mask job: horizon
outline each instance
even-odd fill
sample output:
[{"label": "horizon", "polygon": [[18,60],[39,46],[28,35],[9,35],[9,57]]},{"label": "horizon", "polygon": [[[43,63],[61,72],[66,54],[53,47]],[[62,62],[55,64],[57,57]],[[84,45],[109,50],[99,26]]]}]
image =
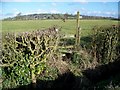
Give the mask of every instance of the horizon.
[{"label": "horizon", "polygon": [[[77,15],[77,12],[76,14],[64,13],[66,14],[58,13],[37,13],[39,14],[35,13],[31,13],[33,14],[22,15],[24,14],[20,15],[21,16],[34,15],[35,14],[39,15],[46,14],[47,15],[48,14],[52,15],[56,14],[63,15],[67,14],[70,15]],[[90,17],[88,16],[92,17],[96,17],[107,18],[120,19],[117,17],[118,18],[110,16],[109,17],[105,16],[97,16],[89,15],[85,15],[81,14],[80,16],[86,16]],[[16,16],[12,17],[9,17],[1,19],[0,20],[3,20],[9,18],[15,18]]]},{"label": "horizon", "polygon": [[48,13],[53,14],[64,14],[66,13],[75,15],[78,10],[80,13],[80,15],[93,16],[109,17],[118,18],[118,2],[87,2],[83,3],[79,2],[3,2],[1,3],[0,4],[2,6],[0,10],[0,19],[8,18],[9,17],[15,17],[18,13],[22,13],[21,15],[38,14]]}]

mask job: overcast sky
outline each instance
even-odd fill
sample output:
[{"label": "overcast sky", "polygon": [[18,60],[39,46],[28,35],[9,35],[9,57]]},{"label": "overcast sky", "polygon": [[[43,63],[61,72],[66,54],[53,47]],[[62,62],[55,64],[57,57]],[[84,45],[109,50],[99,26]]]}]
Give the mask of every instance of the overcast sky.
[{"label": "overcast sky", "polygon": [[23,15],[32,14],[38,13],[36,14],[45,13],[63,13],[76,14],[77,11],[80,11],[80,14],[84,15],[101,16],[114,17],[118,17],[118,0],[97,0],[100,2],[92,2],[95,0],[66,0],[66,3],[65,0],[63,1],[65,2],[59,2],[63,0],[61,0],[57,1],[59,0],[47,0],[43,2],[43,0],[2,0],[2,2],[0,2],[0,6],[3,6],[0,9],[0,19],[3,18],[16,16],[20,11]]}]

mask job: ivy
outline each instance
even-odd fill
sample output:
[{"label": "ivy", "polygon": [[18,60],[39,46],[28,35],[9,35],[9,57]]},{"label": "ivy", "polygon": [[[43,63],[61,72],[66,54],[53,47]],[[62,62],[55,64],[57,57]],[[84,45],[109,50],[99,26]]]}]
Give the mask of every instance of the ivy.
[{"label": "ivy", "polygon": [[58,44],[59,35],[55,28],[56,27],[54,27],[47,30],[39,30],[31,32],[26,32],[17,34],[15,33],[8,33],[3,36],[2,53],[2,68],[3,88],[14,88],[21,85],[26,85],[32,82],[32,83],[36,83],[37,76],[41,74],[46,68],[46,62],[53,53],[55,53],[57,44]]}]

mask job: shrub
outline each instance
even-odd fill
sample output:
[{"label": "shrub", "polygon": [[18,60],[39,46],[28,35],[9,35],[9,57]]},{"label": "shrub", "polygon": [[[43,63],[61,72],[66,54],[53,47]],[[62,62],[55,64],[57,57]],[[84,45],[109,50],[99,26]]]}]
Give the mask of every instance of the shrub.
[{"label": "shrub", "polygon": [[58,43],[59,35],[54,26],[53,28],[46,30],[40,30],[32,32],[27,32],[18,34],[10,33],[6,34],[3,36],[2,51],[2,68],[3,88],[14,88],[17,86],[24,85],[28,84],[32,82],[32,83],[36,83],[37,76],[43,72],[46,68],[46,62],[53,53],[55,53],[56,49]]},{"label": "shrub", "polygon": [[96,27],[92,30],[94,30],[94,34],[92,43],[92,47],[94,55],[94,58],[95,56],[98,60],[98,62],[103,63],[113,62],[117,57],[118,55],[117,49],[118,45],[118,41],[119,37],[118,33],[119,27],[114,25],[112,26],[108,26]]}]

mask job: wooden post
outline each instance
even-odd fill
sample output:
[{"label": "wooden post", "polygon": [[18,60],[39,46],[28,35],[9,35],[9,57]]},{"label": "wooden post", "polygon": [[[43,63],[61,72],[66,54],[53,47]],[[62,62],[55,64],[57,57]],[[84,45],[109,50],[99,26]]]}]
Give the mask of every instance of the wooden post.
[{"label": "wooden post", "polygon": [[79,24],[80,14],[78,10],[77,15],[77,26],[75,38],[75,49],[77,52],[80,48],[80,34],[79,36],[80,32],[80,28]]}]

